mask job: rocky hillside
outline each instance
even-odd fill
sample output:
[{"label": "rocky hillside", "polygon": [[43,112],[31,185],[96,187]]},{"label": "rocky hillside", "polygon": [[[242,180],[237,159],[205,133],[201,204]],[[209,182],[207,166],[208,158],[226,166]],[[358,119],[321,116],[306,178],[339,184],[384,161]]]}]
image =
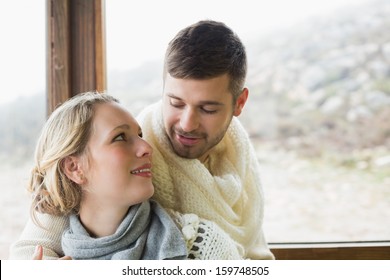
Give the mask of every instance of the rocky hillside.
[{"label": "rocky hillside", "polygon": [[303,24],[258,40],[255,46],[247,46],[250,57],[250,74],[248,80],[251,90],[251,99],[247,107],[248,111],[243,118],[252,135],[264,139],[278,140],[279,145],[296,148],[307,148],[313,152],[326,148],[339,151],[349,151],[380,146],[390,146],[390,1],[374,1],[371,5],[348,11],[344,11],[332,17],[314,19]]},{"label": "rocky hillside", "polygon": [[10,103],[0,106],[0,164],[14,164],[18,165],[27,158],[32,159],[38,136],[45,120],[46,115],[45,98],[43,92],[29,97],[21,97]]}]

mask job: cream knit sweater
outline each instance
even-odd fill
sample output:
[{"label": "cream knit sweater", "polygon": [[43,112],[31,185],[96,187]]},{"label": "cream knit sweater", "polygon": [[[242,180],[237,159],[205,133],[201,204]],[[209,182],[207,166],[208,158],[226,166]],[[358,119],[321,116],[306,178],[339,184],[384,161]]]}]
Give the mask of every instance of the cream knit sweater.
[{"label": "cream knit sweater", "polygon": [[[138,119],[143,130],[144,137],[153,147],[153,182],[156,189],[154,198],[166,209],[173,209],[169,212],[183,232],[189,252],[189,258],[200,259],[240,259],[244,258],[261,259],[270,259],[274,258],[267,245],[262,231],[263,207],[263,200],[257,160],[247,134],[238,121],[234,118],[227,134],[210,155],[208,168],[198,161],[181,158],[174,154],[163,130],[160,102],[146,108],[140,115]],[[56,258],[63,255],[61,244],[61,236],[69,225],[69,217],[56,217],[48,215],[39,215],[40,222],[46,229],[39,228],[30,220],[27,224],[19,240],[12,245],[10,251],[10,259],[30,259],[37,244],[41,244],[44,248],[45,259]]]}]

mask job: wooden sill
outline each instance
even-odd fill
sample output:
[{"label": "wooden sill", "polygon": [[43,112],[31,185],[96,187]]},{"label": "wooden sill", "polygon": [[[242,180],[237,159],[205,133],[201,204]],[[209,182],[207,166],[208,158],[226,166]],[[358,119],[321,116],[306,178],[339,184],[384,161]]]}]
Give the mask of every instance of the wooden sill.
[{"label": "wooden sill", "polygon": [[390,260],[390,241],[373,241],[371,242],[330,242],[308,243],[270,243],[269,246],[274,255],[277,260]]}]

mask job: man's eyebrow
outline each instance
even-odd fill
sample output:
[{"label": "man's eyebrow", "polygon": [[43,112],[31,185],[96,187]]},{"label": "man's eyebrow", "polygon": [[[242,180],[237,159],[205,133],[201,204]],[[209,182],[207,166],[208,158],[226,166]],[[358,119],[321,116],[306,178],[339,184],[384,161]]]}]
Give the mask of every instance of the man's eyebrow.
[{"label": "man's eyebrow", "polygon": [[182,99],[178,97],[173,94],[167,93],[167,95],[168,97],[180,100]]},{"label": "man's eyebrow", "polygon": [[[206,101],[201,101],[200,100],[199,105],[211,105],[220,106],[224,106],[224,104],[220,102],[216,101],[208,100],[204,100]],[[173,94],[167,94],[168,97],[181,101],[182,100],[181,98],[176,96]]]}]

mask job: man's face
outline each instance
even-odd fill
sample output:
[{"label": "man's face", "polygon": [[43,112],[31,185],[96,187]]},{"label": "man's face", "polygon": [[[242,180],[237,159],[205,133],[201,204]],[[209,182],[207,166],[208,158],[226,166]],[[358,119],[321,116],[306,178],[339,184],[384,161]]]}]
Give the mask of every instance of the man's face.
[{"label": "man's face", "polygon": [[206,158],[209,152],[214,146],[218,144],[225,134],[233,116],[239,116],[247,98],[247,92],[246,88],[233,106],[233,97],[229,90],[229,79],[228,75],[224,75],[214,78],[205,80],[183,79],[176,79],[167,74],[165,81],[163,95],[163,118],[165,130],[175,152],[180,156],[186,158],[193,159],[197,158],[202,161]]}]

